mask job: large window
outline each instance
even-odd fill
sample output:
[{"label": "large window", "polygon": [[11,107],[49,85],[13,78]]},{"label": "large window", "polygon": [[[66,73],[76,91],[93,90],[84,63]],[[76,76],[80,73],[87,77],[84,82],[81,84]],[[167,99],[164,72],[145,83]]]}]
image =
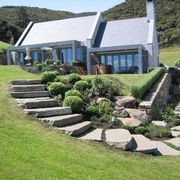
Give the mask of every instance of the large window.
[{"label": "large window", "polygon": [[65,64],[70,65],[72,61],[72,48],[63,48],[65,49],[61,49],[60,52],[61,59],[63,64]]},{"label": "large window", "polygon": [[114,67],[113,68],[115,73],[119,72],[120,68],[119,60],[119,56],[118,55],[114,55],[113,58],[113,65]]},{"label": "large window", "polygon": [[76,50],[76,60],[81,61],[82,61],[82,49],[79,47],[77,47]]}]

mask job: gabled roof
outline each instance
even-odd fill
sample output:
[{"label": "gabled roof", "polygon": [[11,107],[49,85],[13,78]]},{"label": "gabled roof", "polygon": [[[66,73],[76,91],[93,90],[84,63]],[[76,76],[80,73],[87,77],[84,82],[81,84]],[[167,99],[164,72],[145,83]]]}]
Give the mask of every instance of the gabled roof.
[{"label": "gabled roof", "polygon": [[95,39],[94,47],[106,47],[121,46],[125,45],[142,44],[147,44],[149,35],[149,22],[147,21],[147,17],[142,17],[144,18],[136,18],[132,19],[120,20],[105,22],[101,23],[97,36],[96,41]]},{"label": "gabled roof", "polygon": [[83,42],[86,41],[90,33],[97,15],[93,15],[93,16],[80,17],[61,20],[52,21],[39,23],[34,23],[30,30],[20,45],[22,46],[25,45],[29,45],[47,43],[65,41],[69,41],[74,40]]}]

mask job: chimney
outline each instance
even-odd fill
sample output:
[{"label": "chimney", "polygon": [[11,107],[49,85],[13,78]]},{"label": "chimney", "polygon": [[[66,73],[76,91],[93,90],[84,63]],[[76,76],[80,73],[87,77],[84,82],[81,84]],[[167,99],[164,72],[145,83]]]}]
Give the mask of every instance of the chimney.
[{"label": "chimney", "polygon": [[155,20],[155,7],[154,0],[146,0],[147,15],[147,19],[150,20]]}]

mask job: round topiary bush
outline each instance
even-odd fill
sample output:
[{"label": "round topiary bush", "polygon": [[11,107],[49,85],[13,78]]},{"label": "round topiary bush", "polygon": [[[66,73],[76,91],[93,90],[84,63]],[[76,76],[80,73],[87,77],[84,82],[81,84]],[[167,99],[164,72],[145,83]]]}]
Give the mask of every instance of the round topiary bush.
[{"label": "round topiary bush", "polygon": [[42,82],[47,84],[49,82],[53,82],[55,79],[57,75],[57,73],[55,72],[49,71],[47,71],[41,74],[41,78]]},{"label": "round topiary bush", "polygon": [[73,87],[77,90],[81,91],[79,92],[84,92],[85,90],[89,88],[89,86],[87,82],[82,80],[81,80],[77,82],[76,82]]},{"label": "round topiary bush", "polygon": [[70,90],[65,93],[65,98],[67,98],[69,96],[77,96],[81,98],[82,100],[83,98],[83,96],[81,92],[77,90]]},{"label": "round topiary bush", "polygon": [[136,128],[135,129],[135,133],[138,134],[143,134],[143,135],[147,133],[148,131],[145,127],[141,126],[140,126]]},{"label": "round topiary bush", "polygon": [[79,81],[81,80],[81,79],[80,75],[73,73],[71,74],[69,74],[68,79],[69,83],[74,84]]},{"label": "round topiary bush", "polygon": [[80,97],[76,96],[68,96],[68,97],[64,99],[63,104],[63,106],[70,106],[72,110],[73,111],[71,112],[78,113],[82,110],[83,105],[83,101]]},{"label": "round topiary bush", "polygon": [[57,76],[54,81],[56,82],[60,82],[65,83],[67,81],[61,76]]},{"label": "round topiary bush", "polygon": [[48,92],[49,90],[50,94],[56,96],[60,94],[63,96],[64,96],[64,95],[67,90],[67,86],[61,82],[52,82],[48,87]]}]

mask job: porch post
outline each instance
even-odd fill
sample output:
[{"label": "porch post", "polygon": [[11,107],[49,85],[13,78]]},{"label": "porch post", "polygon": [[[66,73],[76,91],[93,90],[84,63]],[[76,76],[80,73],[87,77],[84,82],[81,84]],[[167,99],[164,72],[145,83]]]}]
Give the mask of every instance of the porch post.
[{"label": "porch post", "polygon": [[91,74],[91,54],[88,48],[87,51],[87,68],[88,74]]},{"label": "porch post", "polygon": [[142,74],[143,72],[143,67],[142,54],[142,47],[140,45],[138,48],[139,64],[139,74]]},{"label": "porch post", "polygon": [[42,50],[41,52],[42,62],[44,62],[44,51]]},{"label": "porch post", "polygon": [[7,53],[7,65],[11,65],[11,52],[8,48],[6,55]]},{"label": "porch post", "polygon": [[73,41],[72,46],[72,60],[75,61],[76,59],[76,43],[77,42]]}]

